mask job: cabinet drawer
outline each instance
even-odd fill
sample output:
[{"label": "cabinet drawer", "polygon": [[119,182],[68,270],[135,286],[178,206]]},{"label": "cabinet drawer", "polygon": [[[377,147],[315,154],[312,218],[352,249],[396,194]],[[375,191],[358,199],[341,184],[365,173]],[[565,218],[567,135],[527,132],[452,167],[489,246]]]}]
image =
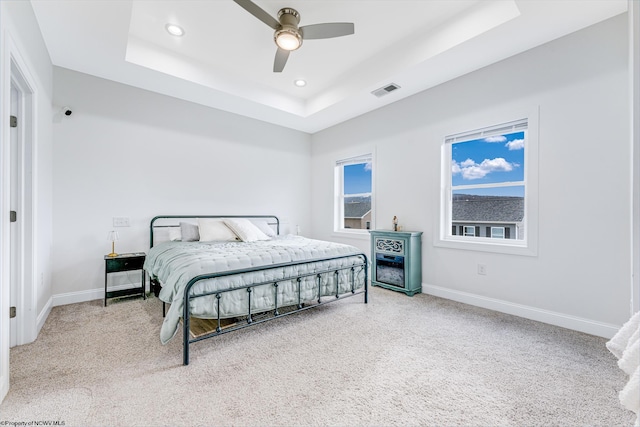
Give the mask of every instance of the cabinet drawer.
[{"label": "cabinet drawer", "polygon": [[131,257],[133,258],[111,259],[106,259],[106,273],[113,272],[133,270],[138,270],[143,268],[145,257]]}]

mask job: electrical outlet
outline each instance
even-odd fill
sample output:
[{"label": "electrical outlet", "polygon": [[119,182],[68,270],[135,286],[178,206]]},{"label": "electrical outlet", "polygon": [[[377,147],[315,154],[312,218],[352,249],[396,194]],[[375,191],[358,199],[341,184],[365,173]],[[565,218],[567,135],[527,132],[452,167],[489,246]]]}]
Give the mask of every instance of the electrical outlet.
[{"label": "electrical outlet", "polygon": [[478,264],[477,267],[477,274],[482,275],[486,275],[487,273],[487,268],[485,264]]},{"label": "electrical outlet", "polygon": [[130,222],[129,217],[113,217],[113,226],[116,227],[128,227],[130,226]]}]

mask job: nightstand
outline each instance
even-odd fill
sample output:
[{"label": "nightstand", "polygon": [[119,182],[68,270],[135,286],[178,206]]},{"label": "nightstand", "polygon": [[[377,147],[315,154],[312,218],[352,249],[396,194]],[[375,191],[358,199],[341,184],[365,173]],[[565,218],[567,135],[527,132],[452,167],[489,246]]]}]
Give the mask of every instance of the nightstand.
[{"label": "nightstand", "polygon": [[[145,273],[143,267],[146,257],[145,252],[139,252],[135,253],[128,253],[122,254],[112,257],[107,255],[104,257],[105,263],[105,289],[104,306],[107,307],[107,299],[132,295],[142,295],[146,300],[146,294],[145,290],[146,286]],[[109,273],[123,272],[133,270],[141,270],[141,286],[111,291],[108,291],[108,282],[107,278]]]}]

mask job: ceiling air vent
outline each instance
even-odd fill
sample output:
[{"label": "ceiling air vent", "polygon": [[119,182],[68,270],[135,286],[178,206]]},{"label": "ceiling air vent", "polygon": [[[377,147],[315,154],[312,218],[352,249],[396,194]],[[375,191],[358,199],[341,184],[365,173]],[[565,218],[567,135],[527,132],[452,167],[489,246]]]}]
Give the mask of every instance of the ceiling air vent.
[{"label": "ceiling air vent", "polygon": [[374,95],[379,98],[384,96],[400,88],[400,86],[394,83],[390,83],[390,84],[384,86],[371,92]]}]

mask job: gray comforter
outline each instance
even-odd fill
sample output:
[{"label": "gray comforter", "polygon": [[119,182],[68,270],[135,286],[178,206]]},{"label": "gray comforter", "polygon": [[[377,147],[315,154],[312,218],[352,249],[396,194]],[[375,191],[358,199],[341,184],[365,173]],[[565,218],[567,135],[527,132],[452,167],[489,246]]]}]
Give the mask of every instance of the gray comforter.
[{"label": "gray comforter", "polygon": [[[171,304],[163,323],[160,336],[162,343],[166,343],[176,334],[183,307],[184,289],[191,278],[200,275],[296,261],[310,260],[359,253],[359,249],[349,245],[310,239],[298,236],[281,236],[267,241],[247,242],[164,242],[150,249],[143,268],[163,285],[159,296],[161,300]],[[194,286],[191,293],[196,294],[205,291],[228,289],[266,281],[284,281],[278,283],[278,306],[292,305],[298,302],[297,284],[295,280],[284,280],[292,275],[351,265],[361,262],[360,256],[328,261],[322,261],[257,272],[249,272],[240,275],[204,280]],[[246,315],[248,303],[247,291],[242,289],[224,293],[220,301],[220,318],[226,318]],[[275,307],[274,289],[270,286],[255,287],[251,295],[252,313],[270,310]],[[190,312],[192,316],[202,318],[214,318],[218,317],[215,295],[190,300]],[[318,285],[314,276],[302,279],[301,290],[302,301],[318,300]],[[322,296],[336,294],[335,274],[322,275],[320,290]],[[342,271],[339,275],[339,294],[351,291],[349,271]],[[356,288],[363,287],[364,275],[363,269],[356,269]]]}]

